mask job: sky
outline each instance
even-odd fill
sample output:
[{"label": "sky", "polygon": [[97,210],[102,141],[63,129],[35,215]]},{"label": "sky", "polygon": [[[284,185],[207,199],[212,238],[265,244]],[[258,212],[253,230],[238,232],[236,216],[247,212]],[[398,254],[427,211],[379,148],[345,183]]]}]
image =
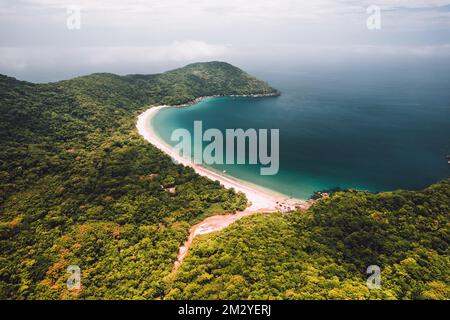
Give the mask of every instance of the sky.
[{"label": "sky", "polygon": [[[338,63],[347,63],[357,60],[370,61],[374,59],[427,59],[431,61],[450,61],[450,1],[438,0],[267,0],[98,0],[0,0],[0,73],[31,81],[43,82],[60,80],[94,72],[111,72],[121,74],[139,73],[148,74],[182,66],[192,62],[218,60],[225,61],[253,70],[259,68],[274,68],[281,66]],[[373,5],[380,9],[380,29],[367,28],[367,20],[373,13],[366,10]],[[75,14],[79,8],[79,20]],[[79,26],[73,21],[79,21]]]}]

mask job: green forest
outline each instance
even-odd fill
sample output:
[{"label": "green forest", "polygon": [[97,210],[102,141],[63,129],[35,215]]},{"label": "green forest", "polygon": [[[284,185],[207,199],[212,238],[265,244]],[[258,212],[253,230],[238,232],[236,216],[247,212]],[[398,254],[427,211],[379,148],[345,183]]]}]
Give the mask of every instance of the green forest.
[{"label": "green forest", "polygon": [[[191,250],[171,283],[171,289],[165,297],[174,299],[450,299],[450,262],[448,248],[449,243],[450,179],[420,191],[399,191],[376,194],[360,191],[337,192],[332,197],[318,201],[310,210],[285,214],[262,214],[242,219],[220,233],[205,235],[195,239]],[[368,276],[366,270],[369,265],[378,265],[381,270],[381,289],[368,289],[366,283]]]},{"label": "green forest", "polygon": [[[276,90],[232,65],[221,62],[191,64],[182,68],[155,75],[133,75],[95,74],[53,83],[35,84],[0,75],[0,299],[253,299],[449,299],[449,243],[450,180],[440,182],[422,191],[399,191],[376,194],[359,191],[342,191],[319,201],[309,210],[287,214],[263,214],[245,218],[219,233],[198,237],[184,262],[175,274],[171,272],[180,245],[186,240],[190,227],[210,215],[233,212],[244,209],[246,205],[245,195],[221,187],[218,183],[199,176],[192,169],[173,163],[170,158],[144,140],[135,129],[137,116],[151,105],[186,103],[200,96],[223,95],[280,94]],[[382,271],[382,290],[367,290],[365,272],[368,265],[379,265]],[[67,290],[68,265],[80,265],[82,283],[81,290]],[[175,188],[175,193],[167,192],[167,188]]]}]

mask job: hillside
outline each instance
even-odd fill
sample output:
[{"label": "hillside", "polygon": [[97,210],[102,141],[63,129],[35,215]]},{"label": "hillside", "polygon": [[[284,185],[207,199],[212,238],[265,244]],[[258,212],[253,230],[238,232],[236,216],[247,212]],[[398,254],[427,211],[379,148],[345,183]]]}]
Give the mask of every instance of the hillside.
[{"label": "hillside", "polygon": [[[284,215],[279,214],[254,216],[242,219],[220,233],[202,236],[195,241],[191,250],[180,269],[166,298],[173,299],[450,299],[450,262],[449,247],[450,179],[436,184],[422,191],[399,191],[376,194],[360,191],[338,192],[328,199],[321,200],[308,211]],[[381,270],[381,290],[369,290],[366,285],[367,276],[366,271],[369,265],[378,265]]]},{"label": "hillside", "polygon": [[[57,299],[72,296],[65,288],[66,269],[69,264],[79,264],[83,270],[84,288],[79,294],[79,298],[127,298],[138,297],[150,299],[160,297],[163,291],[162,278],[170,272],[180,244],[184,241],[190,226],[203,217],[213,213],[227,212],[245,208],[245,196],[224,189],[217,184],[195,174],[191,169],[173,164],[170,158],[143,140],[135,129],[136,116],[150,105],[186,102],[202,95],[256,94],[277,92],[267,85],[237,68],[224,62],[199,63],[157,75],[141,75],[119,76],[111,74],[95,74],[50,84],[33,84],[0,75],[0,298],[28,299],[45,298]],[[164,190],[175,186],[176,195]]]},{"label": "hillside", "polygon": [[[157,75],[132,75],[96,74],[48,84],[35,84],[0,75],[0,299],[196,299],[200,298],[325,299],[367,299],[386,298],[409,299],[449,299],[449,241],[450,181],[442,181],[422,191],[399,191],[377,194],[352,191],[340,192],[320,201],[308,211],[289,214],[257,215],[243,219],[222,232],[197,238],[178,272],[170,274],[180,246],[186,239],[190,227],[207,216],[243,209],[246,203],[245,196],[223,188],[218,184],[197,175],[192,169],[173,164],[170,158],[143,140],[135,128],[137,116],[150,105],[183,103],[204,95],[279,94],[276,90],[239,69],[223,62],[198,63]],[[382,291],[369,291],[365,284],[367,265],[378,264],[382,270]],[[82,288],[78,291],[67,291],[68,265],[79,265],[82,273]],[[174,194],[165,190],[172,187],[177,190]]]}]

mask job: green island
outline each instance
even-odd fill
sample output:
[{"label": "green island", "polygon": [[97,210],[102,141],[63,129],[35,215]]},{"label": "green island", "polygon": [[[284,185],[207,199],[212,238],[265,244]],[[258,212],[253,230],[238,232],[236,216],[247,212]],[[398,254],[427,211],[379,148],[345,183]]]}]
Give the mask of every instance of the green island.
[{"label": "green island", "polygon": [[[177,272],[172,272],[179,248],[187,238],[190,227],[209,216],[243,210],[246,206],[246,195],[222,188],[219,183],[197,175],[192,168],[174,164],[168,156],[144,140],[136,130],[136,117],[151,105],[187,103],[202,96],[279,94],[277,90],[232,65],[223,62],[194,63],[183,68],[154,75],[133,75],[95,74],[53,83],[35,84],[0,75],[0,299],[450,299],[449,243],[450,179],[439,182],[421,191],[398,191],[375,194],[362,191],[340,191],[320,200],[308,210],[289,213],[260,214],[244,218],[218,233],[199,236]],[[381,290],[369,290],[366,285],[368,265],[383,265]],[[80,290],[67,290],[68,265],[80,265],[82,285]]]}]

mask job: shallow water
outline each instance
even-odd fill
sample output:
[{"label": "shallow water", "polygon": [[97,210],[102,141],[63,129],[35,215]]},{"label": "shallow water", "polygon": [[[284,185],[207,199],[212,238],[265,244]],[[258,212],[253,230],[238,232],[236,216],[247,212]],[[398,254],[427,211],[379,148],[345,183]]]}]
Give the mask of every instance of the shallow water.
[{"label": "shallow water", "polygon": [[228,174],[296,198],[307,198],[315,191],[338,187],[383,191],[401,188],[418,189],[450,176],[450,167],[445,157],[450,153],[450,77],[445,70],[422,68],[392,68],[383,70],[359,69],[349,72],[348,68],[330,70],[326,72],[291,70],[284,72],[266,72],[258,76],[283,92],[280,97],[258,98],[242,98],[224,97],[207,99],[191,107],[165,109],[156,115],[152,123],[156,131],[167,142],[174,145],[170,140],[171,132],[178,128],[186,128],[192,132],[194,120],[203,120],[203,129],[217,128],[224,132],[228,128],[280,128],[280,169],[278,174],[273,176],[260,176],[258,165],[214,165],[214,169],[223,170]]}]

